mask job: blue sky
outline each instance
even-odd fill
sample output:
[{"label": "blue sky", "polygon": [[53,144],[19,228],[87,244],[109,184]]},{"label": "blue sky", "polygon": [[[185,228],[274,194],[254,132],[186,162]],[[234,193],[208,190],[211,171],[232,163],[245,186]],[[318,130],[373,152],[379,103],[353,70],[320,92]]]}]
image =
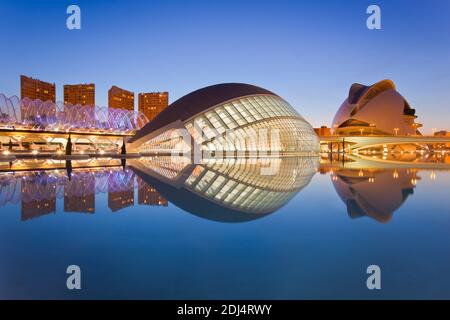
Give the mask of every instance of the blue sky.
[{"label": "blue sky", "polygon": [[[245,82],[265,87],[286,99],[313,125],[330,124],[335,112],[347,95],[350,85],[354,82],[370,84],[386,78],[392,79],[399,90],[416,109],[425,131],[431,132],[431,128],[450,128],[450,0],[332,1],[245,0],[209,1],[194,0],[172,1],[61,1],[5,1],[0,1],[0,34],[2,41],[0,53],[0,92],[11,95],[20,93],[19,75],[24,74],[57,84],[57,99],[62,100],[62,84],[92,82],[96,83],[96,101],[98,105],[107,105],[107,91],[111,85],[117,85],[135,92],[169,90],[171,102],[195,89],[222,82]],[[380,5],[382,12],[382,30],[373,31],[366,29],[366,8],[371,4]],[[75,3],[81,7],[82,29],[70,31],[66,27],[66,7]]]}]

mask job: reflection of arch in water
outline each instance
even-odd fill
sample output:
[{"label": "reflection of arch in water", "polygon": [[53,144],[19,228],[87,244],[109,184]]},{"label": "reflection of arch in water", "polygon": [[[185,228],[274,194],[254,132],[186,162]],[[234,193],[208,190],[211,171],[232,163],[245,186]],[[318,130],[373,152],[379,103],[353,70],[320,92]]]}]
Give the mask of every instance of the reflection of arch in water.
[{"label": "reflection of arch in water", "polygon": [[21,184],[20,180],[16,179],[11,179],[10,175],[0,175],[0,207],[8,203],[16,204],[20,202],[21,198]]},{"label": "reflection of arch in water", "polygon": [[[147,183],[155,187],[162,196],[178,207],[195,215],[211,220],[225,222],[242,222],[256,219],[272,213],[283,206],[297,193],[308,184],[318,167],[318,158],[314,157],[251,159],[232,159],[210,160],[204,162],[200,165],[185,164],[184,166],[172,165],[171,158],[167,157],[165,162],[159,158],[159,163],[131,160],[129,164],[140,178]],[[160,175],[160,167],[169,168],[174,168],[173,180]],[[269,175],[264,174],[264,168],[273,167],[275,174]]]},{"label": "reflection of arch in water", "polygon": [[94,193],[120,192],[127,191],[133,186],[135,174],[132,170],[124,170],[117,168],[112,169],[82,170],[74,170],[69,181],[65,171],[60,170],[47,172],[43,171],[0,174],[0,206],[4,206],[8,203],[16,204],[20,202],[28,203],[32,201],[36,201],[51,200],[55,198],[60,199],[64,197],[79,197]]},{"label": "reflection of arch in water", "polygon": [[413,189],[418,178],[413,170],[383,170],[379,171],[355,170],[344,169],[332,174],[332,181],[337,193],[347,206],[347,212],[351,218],[357,218],[363,216],[368,216],[380,222],[385,223],[391,220],[393,214],[405,201],[410,194],[413,194]]}]

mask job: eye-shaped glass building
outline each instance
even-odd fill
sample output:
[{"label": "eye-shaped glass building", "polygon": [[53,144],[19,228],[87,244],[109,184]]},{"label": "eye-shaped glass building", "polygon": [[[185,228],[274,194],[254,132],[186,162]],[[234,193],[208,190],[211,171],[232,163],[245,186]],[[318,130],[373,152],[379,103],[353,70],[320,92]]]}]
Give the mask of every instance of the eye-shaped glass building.
[{"label": "eye-shaped glass building", "polygon": [[193,92],[181,98],[172,104],[162,112],[152,121],[145,126],[129,141],[128,150],[146,153],[181,151],[185,152],[195,146],[205,154],[216,154],[220,152],[244,152],[248,154],[258,154],[262,152],[285,154],[313,154],[319,152],[319,141],[311,125],[301,116],[283,99],[277,95],[265,89],[252,85],[236,83],[228,83],[206,87]]}]

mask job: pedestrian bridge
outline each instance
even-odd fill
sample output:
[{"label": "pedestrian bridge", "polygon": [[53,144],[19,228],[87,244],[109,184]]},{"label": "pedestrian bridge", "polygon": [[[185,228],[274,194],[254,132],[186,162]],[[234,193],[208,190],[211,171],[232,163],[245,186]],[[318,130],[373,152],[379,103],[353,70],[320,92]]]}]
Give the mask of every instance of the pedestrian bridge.
[{"label": "pedestrian bridge", "polygon": [[450,144],[450,136],[412,136],[390,135],[383,136],[377,135],[363,135],[359,136],[324,136],[320,137],[320,143],[330,143],[342,145],[345,144],[345,149],[350,150],[355,150],[357,149],[374,147],[382,145],[407,144],[413,143],[414,144]]}]

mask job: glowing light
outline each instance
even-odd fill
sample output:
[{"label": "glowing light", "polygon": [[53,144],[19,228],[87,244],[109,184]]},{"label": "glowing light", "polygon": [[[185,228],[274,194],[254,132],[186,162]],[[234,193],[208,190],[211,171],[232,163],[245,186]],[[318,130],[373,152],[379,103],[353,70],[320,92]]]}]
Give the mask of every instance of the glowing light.
[{"label": "glowing light", "polygon": [[33,155],[37,155],[39,152],[37,150],[33,150],[32,153]]},{"label": "glowing light", "polygon": [[10,151],[6,150],[7,151],[3,151],[3,155],[9,155],[10,153]]},{"label": "glowing light", "polygon": [[436,180],[436,174],[433,170],[430,174],[430,179],[432,180]]},{"label": "glowing light", "polygon": [[399,175],[397,171],[394,171],[393,176],[394,179],[398,179]]}]

